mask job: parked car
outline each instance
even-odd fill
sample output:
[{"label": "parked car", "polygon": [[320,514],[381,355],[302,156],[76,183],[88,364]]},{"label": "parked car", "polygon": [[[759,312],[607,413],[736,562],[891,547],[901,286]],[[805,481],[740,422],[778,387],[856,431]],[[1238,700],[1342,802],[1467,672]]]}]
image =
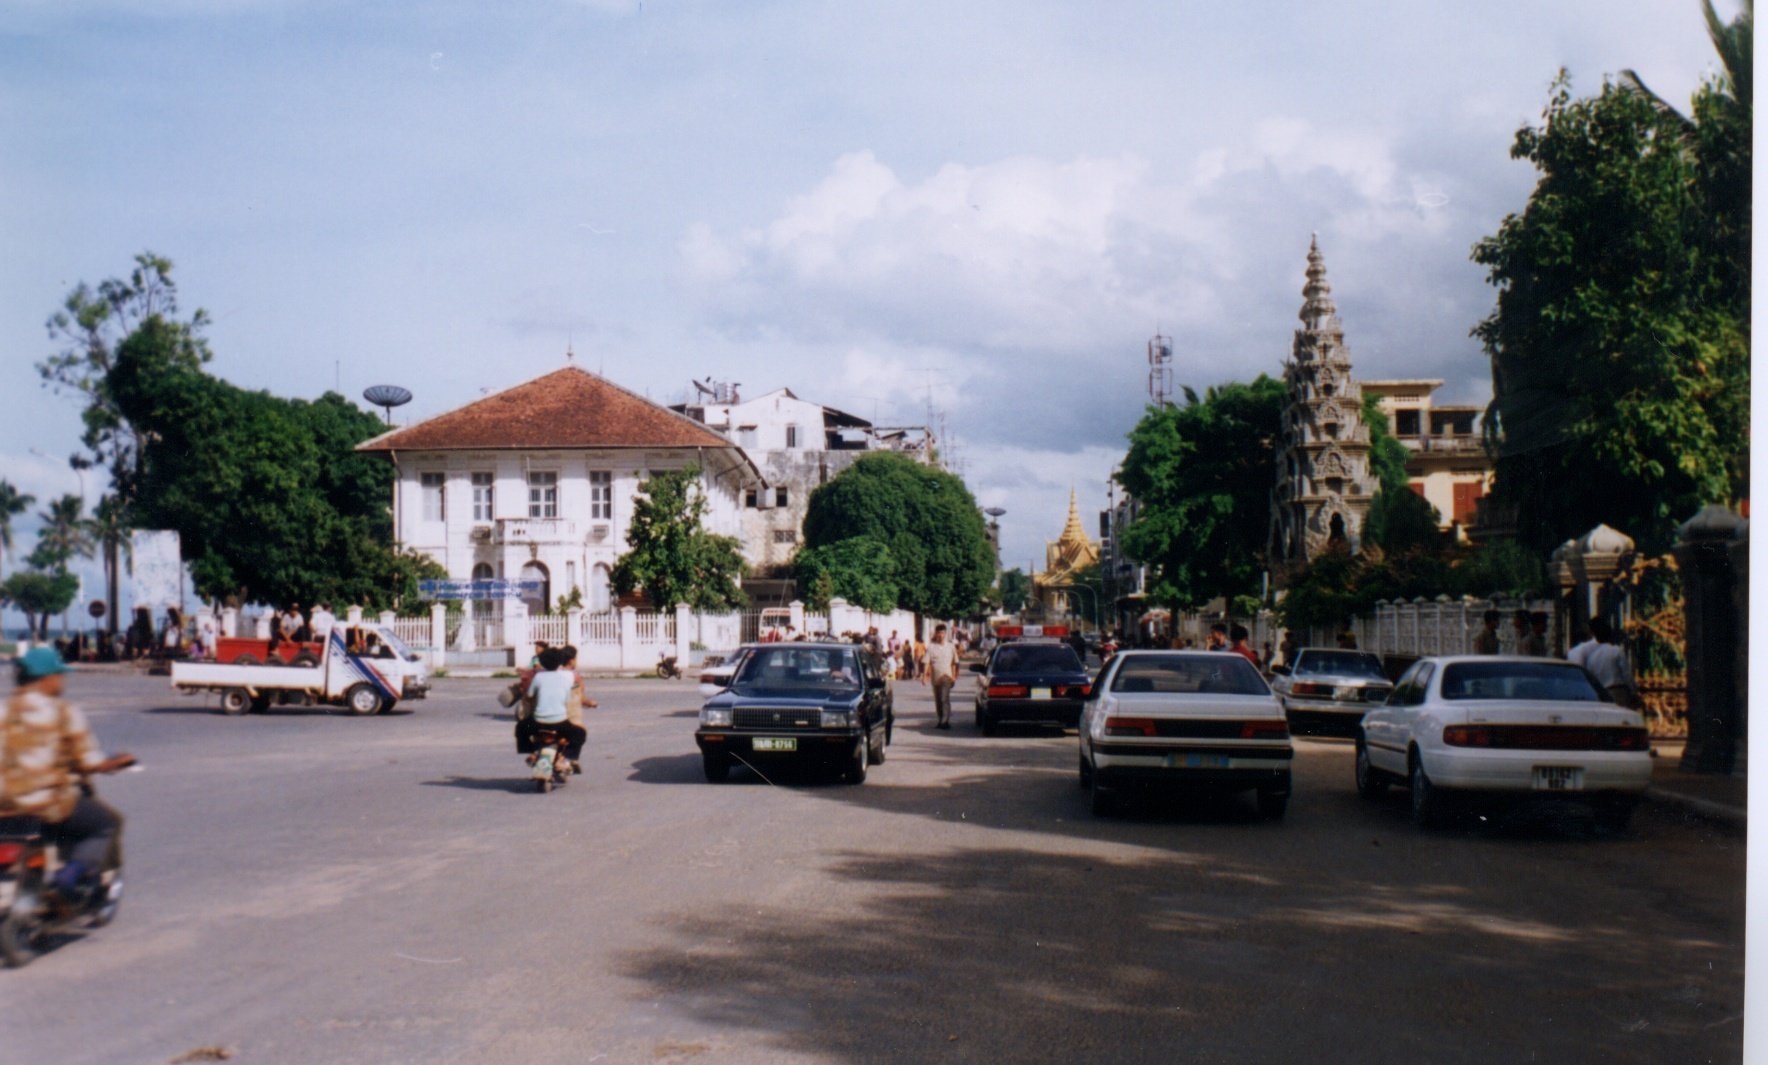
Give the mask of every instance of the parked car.
[{"label": "parked car", "polygon": [[1283,704],[1292,726],[1312,724],[1354,728],[1368,708],[1385,702],[1393,687],[1384,670],[1381,657],[1371,652],[1326,648],[1305,648],[1298,653],[1294,662],[1272,679],[1271,686]]},{"label": "parked car", "polygon": [[839,767],[849,783],[864,783],[869,765],[883,764],[893,730],[893,708],[889,686],[853,644],[795,642],[756,645],[744,658],[729,689],[714,696],[703,706],[695,737],[702,754],[705,775],[710,782],[722,782],[736,762],[756,767],[769,762],[815,762]]},{"label": "parked car", "polygon": [[732,651],[724,652],[707,652],[698,675],[699,693],[702,699],[709,699],[727,689],[735,672],[748,651],[760,644],[745,644]]},{"label": "parked car", "polygon": [[1121,651],[1105,667],[1086,700],[1079,737],[1079,774],[1081,786],[1090,788],[1093,812],[1104,816],[1116,811],[1121,790],[1149,788],[1256,792],[1259,811],[1270,820],[1283,818],[1291,790],[1292,745],[1285,712],[1257,669],[1239,655],[1191,651]]},{"label": "parked car", "polygon": [[1020,639],[997,647],[986,663],[974,663],[970,669],[984,676],[975,693],[975,723],[985,736],[993,736],[999,723],[1018,723],[1069,728],[1078,727],[1084,699],[1090,690],[1091,677],[1071,646],[1057,639]]},{"label": "parked car", "polygon": [[1364,715],[1356,749],[1356,785],[1363,797],[1377,798],[1390,783],[1409,787],[1413,820],[1423,827],[1441,822],[1459,797],[1576,797],[1590,804],[1600,824],[1619,831],[1626,828],[1639,796],[1650,782],[1652,762],[1648,732],[1639,713],[1616,706],[1582,668],[1574,664],[1537,658],[1471,656],[1423,658],[1404,673],[1386,704]]}]

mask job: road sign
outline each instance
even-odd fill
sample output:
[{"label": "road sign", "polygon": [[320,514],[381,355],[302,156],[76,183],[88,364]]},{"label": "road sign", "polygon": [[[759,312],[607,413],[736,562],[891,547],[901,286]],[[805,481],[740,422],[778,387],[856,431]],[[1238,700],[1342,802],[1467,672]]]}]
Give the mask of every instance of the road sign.
[{"label": "road sign", "polygon": [[95,619],[103,618],[107,614],[108,610],[106,603],[102,600],[93,600],[88,604],[87,611],[90,616]]},{"label": "road sign", "polygon": [[496,579],[474,580],[466,579],[420,580],[420,593],[425,599],[445,601],[468,600],[513,600],[537,597],[542,594],[545,582],[540,580]]}]

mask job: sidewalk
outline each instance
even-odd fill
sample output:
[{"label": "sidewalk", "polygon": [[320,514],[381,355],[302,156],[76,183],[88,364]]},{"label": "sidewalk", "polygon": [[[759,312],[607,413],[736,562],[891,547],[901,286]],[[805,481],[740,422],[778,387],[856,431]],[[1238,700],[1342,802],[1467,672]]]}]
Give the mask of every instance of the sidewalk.
[{"label": "sidewalk", "polygon": [[1653,781],[1645,793],[1647,799],[1666,805],[1678,807],[1690,813],[1742,829],[1747,827],[1747,777],[1684,773],[1678,768],[1684,745],[1679,741],[1654,743],[1657,755],[1654,764]]}]

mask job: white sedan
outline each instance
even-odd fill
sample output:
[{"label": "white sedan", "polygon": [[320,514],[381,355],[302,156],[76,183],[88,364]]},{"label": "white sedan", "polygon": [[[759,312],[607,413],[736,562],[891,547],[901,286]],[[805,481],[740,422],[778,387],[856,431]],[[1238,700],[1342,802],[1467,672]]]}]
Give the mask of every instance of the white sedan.
[{"label": "white sedan", "polygon": [[1113,813],[1121,790],[1150,787],[1229,791],[1256,790],[1259,812],[1273,820],[1283,817],[1290,793],[1293,752],[1285,712],[1256,668],[1238,654],[1220,652],[1124,651],[1110,659],[1084,703],[1079,732],[1079,773],[1082,786],[1091,788],[1093,811],[1101,816]]},{"label": "white sedan", "polygon": [[1615,706],[1580,666],[1548,658],[1468,657],[1423,658],[1403,674],[1386,704],[1365,714],[1356,746],[1356,781],[1359,794],[1374,799],[1392,782],[1409,786],[1413,819],[1423,827],[1442,822],[1455,797],[1547,796],[1580,798],[1591,805],[1600,825],[1623,831],[1653,772],[1649,736],[1640,714]]},{"label": "white sedan", "polygon": [[708,652],[698,673],[699,693],[703,700],[712,698],[729,687],[732,678],[746,656],[757,644],[745,644],[730,652]]}]

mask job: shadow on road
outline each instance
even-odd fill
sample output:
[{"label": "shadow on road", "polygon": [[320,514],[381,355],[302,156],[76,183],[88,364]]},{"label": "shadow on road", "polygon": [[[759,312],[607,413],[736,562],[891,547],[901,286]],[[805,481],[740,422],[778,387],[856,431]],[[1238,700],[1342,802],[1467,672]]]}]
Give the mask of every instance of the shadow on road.
[{"label": "shadow on road", "polygon": [[697,753],[681,755],[648,757],[632,763],[633,772],[625,779],[635,782],[650,784],[692,784],[704,787],[739,787],[747,785],[799,787],[829,785],[849,790],[854,789],[838,780],[838,774],[829,768],[815,763],[783,763],[752,768],[740,760],[733,765],[727,780],[711,786],[705,778],[701,756]]},{"label": "shadow on road", "polygon": [[1363,859],[1334,869],[1192,851],[1132,861],[1002,846],[906,856],[849,852],[834,856],[826,873],[863,896],[819,921],[795,905],[764,906],[759,899],[677,915],[660,922],[661,942],[626,954],[618,968],[678,1009],[712,1024],[761,1032],[778,1049],[838,1061],[1306,1061],[1429,1060],[1439,1062],[1737,1060],[1741,1045],[1741,945],[1707,940],[1710,924],[1630,907],[1634,892],[1620,885],[1598,900],[1536,889],[1496,875],[1475,884],[1445,882],[1432,872],[1385,880]]},{"label": "shadow on road", "polygon": [[528,777],[510,778],[478,778],[453,775],[443,780],[430,780],[421,782],[423,786],[449,787],[483,791],[500,791],[514,793],[532,793],[535,789],[534,780]]}]

